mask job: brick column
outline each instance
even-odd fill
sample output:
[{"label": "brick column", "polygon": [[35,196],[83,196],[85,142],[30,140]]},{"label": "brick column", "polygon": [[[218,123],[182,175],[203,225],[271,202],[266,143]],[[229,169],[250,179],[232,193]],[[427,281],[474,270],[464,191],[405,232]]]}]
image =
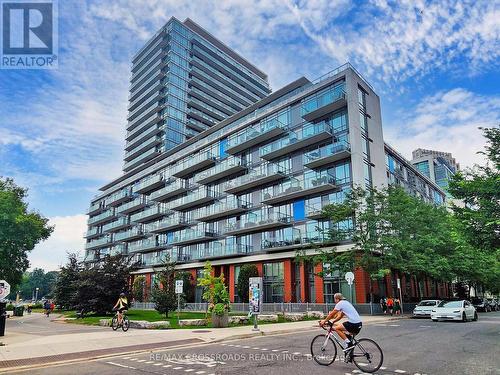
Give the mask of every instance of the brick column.
[{"label": "brick column", "polygon": [[292,287],[293,283],[292,274],[292,260],[290,259],[286,259],[283,261],[284,265],[284,302],[292,302]]},{"label": "brick column", "polygon": [[229,284],[229,294],[230,302],[233,303],[234,303],[234,299],[235,295],[234,290],[235,280],[235,276],[234,265],[230,265],[229,268],[229,278],[228,276]]},{"label": "brick column", "polygon": [[301,262],[299,270],[300,274],[300,284],[301,282],[300,295],[301,301],[302,303],[306,302],[307,298],[307,283],[308,279],[306,276],[305,263]]},{"label": "brick column", "polygon": [[151,289],[152,275],[153,274],[149,273],[143,276],[145,276],[145,283],[144,300],[147,302],[149,302],[150,291]]},{"label": "brick column", "polygon": [[257,268],[259,277],[263,277],[264,276],[263,273],[263,263],[255,263],[255,265]]},{"label": "brick column", "polygon": [[391,275],[386,275],[384,279],[385,280],[387,295],[386,297],[394,297],[393,294],[391,278]]},{"label": "brick column", "polygon": [[314,266],[314,274],[315,272],[314,279],[315,291],[316,297],[316,301],[310,301],[312,302],[321,303],[325,303],[324,296],[324,291],[323,278],[319,276],[318,277],[318,273],[322,272],[323,269],[322,264],[318,264]]},{"label": "brick column", "polygon": [[354,274],[355,275],[354,282],[354,287],[356,296],[356,300],[355,303],[366,303],[366,296],[368,292],[367,287],[368,278],[366,272],[361,268],[359,267],[355,269]]}]

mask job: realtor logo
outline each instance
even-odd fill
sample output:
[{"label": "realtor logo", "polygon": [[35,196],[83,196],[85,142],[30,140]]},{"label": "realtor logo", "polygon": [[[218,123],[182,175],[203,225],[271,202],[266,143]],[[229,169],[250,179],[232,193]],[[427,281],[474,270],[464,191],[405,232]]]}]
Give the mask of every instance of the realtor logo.
[{"label": "realtor logo", "polygon": [[0,67],[6,69],[44,69],[57,67],[57,2],[48,0],[40,1],[35,0],[27,1],[12,0],[8,1],[4,0],[1,3],[1,27],[2,31],[1,46]]}]

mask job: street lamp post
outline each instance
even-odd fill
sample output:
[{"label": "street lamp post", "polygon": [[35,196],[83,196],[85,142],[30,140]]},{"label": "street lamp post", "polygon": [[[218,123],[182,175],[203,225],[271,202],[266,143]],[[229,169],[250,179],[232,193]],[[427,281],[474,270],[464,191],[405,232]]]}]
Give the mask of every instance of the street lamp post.
[{"label": "street lamp post", "polygon": [[38,294],[39,288],[38,287],[34,290],[36,291],[35,296],[35,302],[39,301],[38,300]]}]

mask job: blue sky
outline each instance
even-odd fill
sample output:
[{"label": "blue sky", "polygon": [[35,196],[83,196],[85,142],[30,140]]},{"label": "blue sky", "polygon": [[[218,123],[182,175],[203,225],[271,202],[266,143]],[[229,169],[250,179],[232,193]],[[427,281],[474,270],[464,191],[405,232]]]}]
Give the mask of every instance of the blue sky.
[{"label": "blue sky", "polygon": [[372,83],[381,98],[385,139],[409,158],[413,148],[423,147],[452,152],[464,167],[482,160],[476,153],[485,144],[477,126],[493,126],[500,123],[500,2],[491,1],[392,1],[377,0],[362,2],[343,0],[239,0],[195,1],[163,0],[59,1],[59,68],[55,70],[0,70],[0,175],[13,177],[20,184],[30,189],[30,206],[51,218],[57,229],[50,239],[37,247],[29,257],[33,265],[55,270],[65,259],[65,252],[82,250],[86,219],[84,214],[90,199],[102,185],[120,174],[123,154],[130,62],[132,55],[173,15],[183,21],[188,16],[268,73],[273,90],[303,75],[312,80],[349,60]]}]

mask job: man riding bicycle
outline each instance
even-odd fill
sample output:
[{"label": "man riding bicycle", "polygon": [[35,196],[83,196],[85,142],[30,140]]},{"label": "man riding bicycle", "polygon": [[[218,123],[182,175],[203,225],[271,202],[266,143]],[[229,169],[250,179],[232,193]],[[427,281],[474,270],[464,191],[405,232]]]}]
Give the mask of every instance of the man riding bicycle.
[{"label": "man riding bicycle", "polygon": [[118,321],[118,326],[122,325],[123,317],[123,313],[127,311],[128,307],[128,301],[126,295],[122,292],[119,297],[118,301],[116,303],[113,308],[113,311],[117,311]]},{"label": "man riding bicycle", "polygon": [[[355,335],[361,331],[362,323],[360,316],[352,304],[344,298],[341,293],[336,293],[334,296],[334,300],[336,304],[334,308],[325,319],[318,322],[322,328],[329,320],[333,319],[333,328],[346,344],[346,348],[350,348],[353,344],[346,334],[346,332]],[[342,323],[338,322],[345,316],[348,320]]]}]

